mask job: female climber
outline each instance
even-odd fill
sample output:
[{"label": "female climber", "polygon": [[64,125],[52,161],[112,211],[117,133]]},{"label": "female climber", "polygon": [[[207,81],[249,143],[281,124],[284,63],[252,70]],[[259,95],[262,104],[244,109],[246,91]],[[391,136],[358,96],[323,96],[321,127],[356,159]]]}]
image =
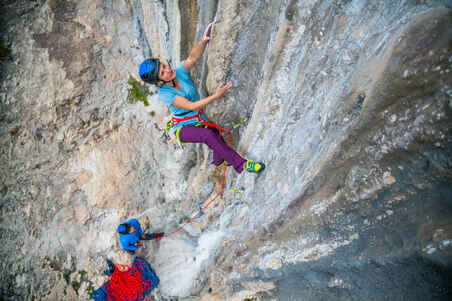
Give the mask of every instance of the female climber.
[{"label": "female climber", "polygon": [[234,167],[237,173],[241,173],[244,169],[250,172],[258,173],[264,170],[265,166],[263,163],[245,159],[229,146],[224,141],[215,125],[209,122],[203,110],[208,104],[220,98],[230,91],[233,83],[221,84],[213,95],[200,99],[197,89],[192,80],[189,72],[201,58],[208,42],[209,43],[212,24],[209,24],[206,29],[201,40],[190,52],[188,58],[180,63],[177,67],[173,69],[167,64],[162,63],[156,58],[147,59],[140,64],[139,71],[139,75],[144,82],[158,86],[158,93],[159,97],[170,109],[173,115],[172,120],[172,130],[176,135],[180,142],[184,143],[188,142],[193,143],[204,143],[213,150],[213,164],[217,166],[221,164],[225,161]]}]

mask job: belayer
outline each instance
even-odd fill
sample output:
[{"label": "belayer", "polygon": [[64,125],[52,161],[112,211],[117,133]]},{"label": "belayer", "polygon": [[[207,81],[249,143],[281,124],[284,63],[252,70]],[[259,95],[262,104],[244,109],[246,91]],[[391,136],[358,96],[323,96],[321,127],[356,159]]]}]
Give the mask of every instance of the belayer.
[{"label": "belayer", "polygon": [[225,161],[234,167],[235,171],[240,173],[245,169],[249,172],[253,172],[258,173],[264,170],[265,166],[263,163],[245,159],[239,155],[236,151],[226,144],[220,134],[221,128],[209,122],[203,110],[208,104],[220,98],[224,95],[229,92],[232,86],[230,82],[226,84],[221,84],[214,94],[201,99],[196,87],[194,84],[190,75],[190,71],[202,56],[207,44],[210,39],[210,35],[212,24],[209,24],[205,31],[201,40],[190,52],[188,58],[173,69],[168,65],[161,62],[156,58],[147,59],[140,64],[139,70],[139,74],[142,80],[147,83],[157,85],[159,98],[168,106],[173,115],[172,120],[172,129],[181,143],[204,143],[213,150],[213,164],[219,166]]},{"label": "belayer", "polygon": [[148,240],[159,239],[163,237],[165,233],[161,232],[148,234],[143,234],[140,223],[135,219],[131,219],[123,223],[118,226],[117,231],[119,234],[120,243],[123,249],[130,253],[134,254],[140,244],[140,240]]}]

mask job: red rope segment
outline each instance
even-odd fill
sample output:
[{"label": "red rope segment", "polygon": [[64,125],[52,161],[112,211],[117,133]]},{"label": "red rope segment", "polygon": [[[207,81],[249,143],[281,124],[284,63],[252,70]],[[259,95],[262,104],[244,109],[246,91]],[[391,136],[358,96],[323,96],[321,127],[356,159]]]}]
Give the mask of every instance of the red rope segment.
[{"label": "red rope segment", "polygon": [[[220,190],[215,197],[211,200],[184,224],[180,226],[168,234],[166,234],[161,238],[165,237],[168,237],[173,235],[184,228],[185,226],[189,224],[203,212],[223,193],[224,189],[226,174],[227,167],[225,163],[224,166],[223,175],[222,179],[221,188]],[[232,132],[217,125],[213,123],[208,122],[203,118],[199,115],[202,113],[202,110],[199,111],[201,112],[191,118],[197,117],[200,118],[203,122],[205,126],[218,128],[219,134],[221,137],[221,131],[225,131],[225,132],[229,133],[228,146],[232,145],[231,144]]]},{"label": "red rope segment", "polygon": [[106,287],[108,299],[108,301],[117,301],[122,300],[126,301],[139,300],[144,300],[144,293],[148,291],[152,286],[152,281],[148,280],[143,280],[141,270],[145,269],[144,265],[140,262],[136,262],[135,266],[131,267],[126,265],[116,264],[114,266],[114,271],[111,277],[109,282]]}]

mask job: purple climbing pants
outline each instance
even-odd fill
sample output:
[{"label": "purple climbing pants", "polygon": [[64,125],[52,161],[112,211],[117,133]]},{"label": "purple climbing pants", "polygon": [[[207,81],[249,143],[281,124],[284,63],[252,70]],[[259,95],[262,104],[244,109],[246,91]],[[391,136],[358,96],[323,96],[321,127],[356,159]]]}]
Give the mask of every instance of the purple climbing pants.
[{"label": "purple climbing pants", "polygon": [[206,128],[202,127],[198,127],[187,125],[181,128],[179,132],[179,137],[181,142],[200,143],[204,143],[213,150],[213,164],[217,166],[223,163],[224,160],[231,164],[238,173],[242,173],[244,162],[247,161],[238,154],[238,153],[225,143],[222,137],[218,134],[218,130],[212,127]]}]

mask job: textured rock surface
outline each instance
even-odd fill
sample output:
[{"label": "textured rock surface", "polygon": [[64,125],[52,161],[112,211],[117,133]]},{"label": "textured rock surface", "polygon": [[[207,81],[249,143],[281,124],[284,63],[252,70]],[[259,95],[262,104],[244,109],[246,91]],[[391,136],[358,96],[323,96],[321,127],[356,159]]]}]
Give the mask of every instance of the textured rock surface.
[{"label": "textured rock surface", "polygon": [[269,166],[262,175],[228,173],[224,195],[189,226],[160,242],[146,242],[138,254],[148,260],[162,281],[149,300],[447,300],[451,298],[452,230],[452,4],[448,1],[315,1],[180,1],[100,0],[62,1],[58,0],[16,1],[8,0],[1,3],[0,36],[0,180],[0,269],[0,296],[6,300],[88,300],[90,291],[105,281],[104,262],[120,245],[114,230],[119,222],[136,216],[149,231],[173,231],[220,191],[221,170],[210,165],[211,155],[205,146],[190,145],[182,149],[165,138],[163,130],[170,113],[157,99],[154,88],[150,88],[149,105],[128,103],[129,77],[137,77],[137,66],[145,57],[156,56],[175,64],[185,57],[208,23],[215,20],[213,36],[204,57],[192,73],[203,95],[214,92],[219,82],[233,80],[235,88],[227,97],[208,106],[209,117],[227,128],[248,117],[247,123],[235,131],[232,144],[246,157],[262,160]]}]

